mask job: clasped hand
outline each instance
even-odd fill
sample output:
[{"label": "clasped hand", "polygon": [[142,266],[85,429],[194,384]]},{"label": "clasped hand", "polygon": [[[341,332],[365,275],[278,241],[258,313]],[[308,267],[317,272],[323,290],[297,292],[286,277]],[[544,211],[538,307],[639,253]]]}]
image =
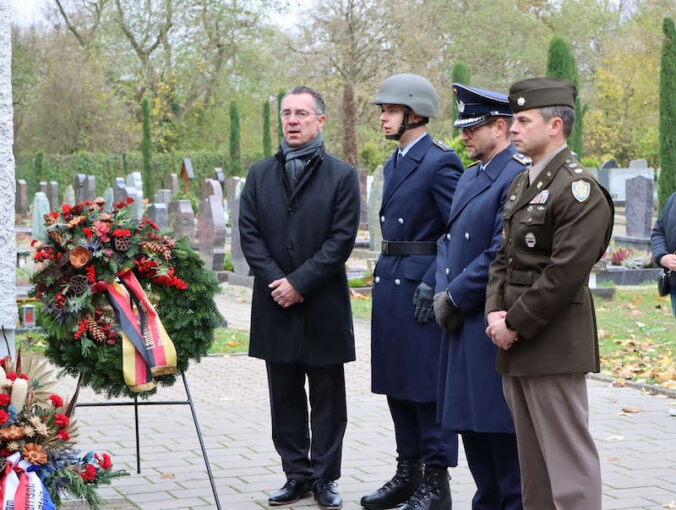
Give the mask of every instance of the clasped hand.
[{"label": "clasped hand", "polygon": [[487,315],[488,325],[485,331],[486,334],[496,346],[504,350],[508,350],[518,339],[518,333],[515,331],[508,328],[506,324],[505,319],[507,312],[503,310],[491,312]]},{"label": "clasped hand", "polygon": [[300,293],[293,287],[286,277],[272,281],[269,285],[269,288],[272,289],[271,296],[276,303],[283,308],[287,308],[296,303],[300,303],[304,301],[304,299]]}]

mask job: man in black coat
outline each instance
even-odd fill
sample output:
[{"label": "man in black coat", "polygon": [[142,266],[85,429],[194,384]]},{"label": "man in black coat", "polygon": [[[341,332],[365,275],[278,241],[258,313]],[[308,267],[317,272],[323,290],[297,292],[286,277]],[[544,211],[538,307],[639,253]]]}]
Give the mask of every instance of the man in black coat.
[{"label": "man in black coat", "polygon": [[[353,247],[358,227],[360,198],[358,178],[355,169],[325,152],[321,132],[325,117],[325,104],[318,92],[306,87],[295,87],[284,96],[280,113],[284,138],[276,155],[256,163],[250,168],[241,198],[239,225],[243,252],[254,274],[254,282],[249,355],[266,360],[272,419],[272,438],[287,478],[285,486],[268,499],[272,506],[292,503],[313,490],[320,507],[324,509],[342,508],[342,499],[336,490],[335,482],[340,476],[342,442],[347,422],[343,363],[355,360],[353,326],[345,264]],[[304,387],[306,377],[309,385],[310,417],[308,421],[308,403]]]}]

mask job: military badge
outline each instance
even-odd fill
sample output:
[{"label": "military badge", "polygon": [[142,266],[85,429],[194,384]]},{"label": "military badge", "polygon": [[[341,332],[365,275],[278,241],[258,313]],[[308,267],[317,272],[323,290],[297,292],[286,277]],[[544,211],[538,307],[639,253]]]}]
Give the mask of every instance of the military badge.
[{"label": "military badge", "polygon": [[536,244],[536,240],[535,235],[531,232],[530,232],[525,235],[525,241],[528,248],[534,248]]},{"label": "military badge", "polygon": [[583,202],[589,197],[591,186],[589,182],[582,180],[579,180],[572,182],[571,187],[573,195],[578,202]]},{"label": "military badge", "polygon": [[517,104],[520,106],[522,106],[524,105],[526,101],[524,97],[519,97],[517,100]]},{"label": "military badge", "polygon": [[462,101],[458,101],[457,104],[458,111],[461,113],[464,113],[465,109],[465,103]]},{"label": "military badge", "polygon": [[541,191],[528,203],[531,204],[546,204],[550,194],[549,190],[546,189]]}]

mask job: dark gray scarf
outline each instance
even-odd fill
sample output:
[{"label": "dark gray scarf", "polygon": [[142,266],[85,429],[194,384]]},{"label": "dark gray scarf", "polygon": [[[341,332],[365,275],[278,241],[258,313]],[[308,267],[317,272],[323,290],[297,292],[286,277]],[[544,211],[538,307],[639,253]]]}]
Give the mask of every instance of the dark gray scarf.
[{"label": "dark gray scarf", "polygon": [[305,144],[297,147],[293,147],[288,144],[285,139],[282,139],[280,147],[284,157],[286,174],[292,190],[296,187],[297,182],[300,180],[307,161],[320,152],[324,144],[321,131],[316,137]]}]

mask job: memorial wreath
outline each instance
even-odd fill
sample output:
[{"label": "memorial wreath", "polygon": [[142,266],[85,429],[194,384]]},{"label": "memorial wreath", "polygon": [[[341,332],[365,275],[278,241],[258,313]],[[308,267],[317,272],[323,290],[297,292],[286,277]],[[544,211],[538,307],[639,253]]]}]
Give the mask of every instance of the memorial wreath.
[{"label": "memorial wreath", "polygon": [[67,205],[44,216],[48,234],[44,241],[33,241],[38,268],[31,278],[34,284],[32,293],[43,305],[38,319],[47,336],[46,356],[67,373],[80,378],[81,383],[110,396],[151,394],[158,385],[173,385],[177,373],[186,370],[190,360],[198,360],[206,354],[213,340],[213,330],[221,321],[213,298],[219,287],[215,276],[204,268],[200,257],[191,248],[187,238],[175,240],[162,233],[154,222],[146,218],[132,219],[129,208],[134,199],[113,204],[110,212],[106,212],[104,198]]}]

